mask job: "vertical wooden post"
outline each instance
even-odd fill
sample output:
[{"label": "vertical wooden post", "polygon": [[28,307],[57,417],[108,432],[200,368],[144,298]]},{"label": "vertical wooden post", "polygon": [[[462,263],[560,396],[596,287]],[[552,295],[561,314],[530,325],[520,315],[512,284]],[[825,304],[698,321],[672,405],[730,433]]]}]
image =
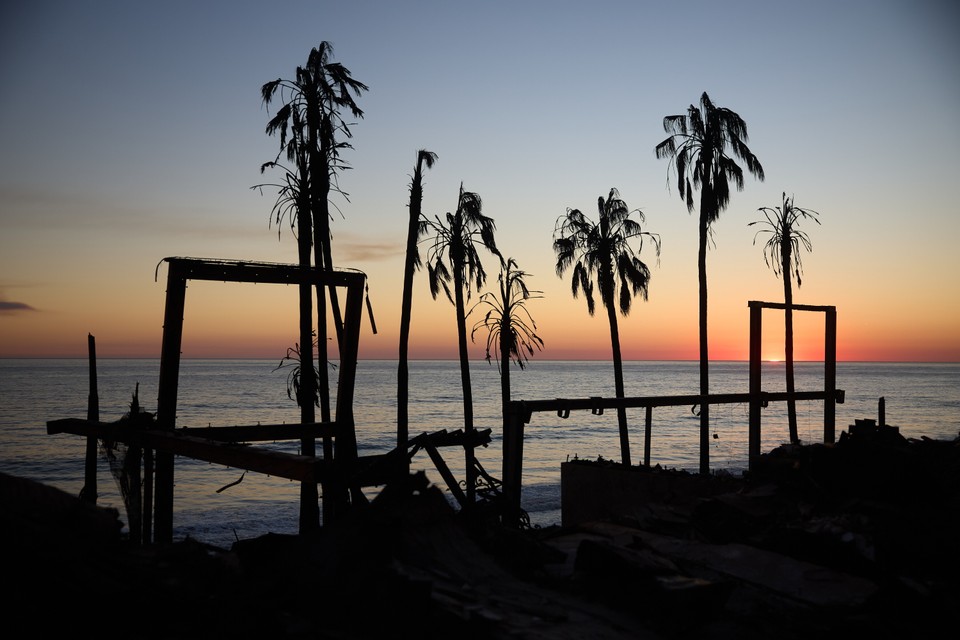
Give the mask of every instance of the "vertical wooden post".
[{"label": "vertical wooden post", "polygon": [[[141,463],[143,456],[143,449],[139,446],[129,445],[127,449],[125,465],[129,465],[129,474],[126,480],[130,490],[127,497],[127,510],[130,539],[137,544],[142,544],[144,540],[143,517],[143,507],[141,473]],[[129,417],[131,429],[140,429],[139,383],[137,383],[130,407]]]},{"label": "vertical wooden post", "polygon": [[[335,422],[337,426],[336,431],[335,467],[341,479],[352,475],[358,459],[358,455],[353,406],[357,367],[360,326],[362,321],[364,280],[357,285],[348,287],[344,313],[343,339],[340,351],[340,363],[337,389]],[[341,491],[349,489],[353,493],[354,501],[362,500],[361,487],[347,487],[338,479],[335,486]],[[339,495],[336,501],[341,502],[347,496]],[[324,522],[328,520],[324,512]],[[327,493],[326,487],[324,493],[325,497]]]},{"label": "vertical wooden post", "polygon": [[[157,425],[161,429],[174,431],[175,425],[186,286],[186,280],[177,260],[169,260],[168,265],[168,275],[158,391]],[[174,457],[173,453],[157,451],[155,457],[154,540],[159,543],[172,543],[174,476]],[[150,538],[149,532],[144,531],[144,539]]]},{"label": "vertical wooden post", "polygon": [[651,443],[652,433],[652,411],[653,407],[651,405],[647,405],[645,415],[644,451],[644,465],[648,467],[650,466]]},{"label": "vertical wooden post", "polygon": [[515,527],[519,525],[519,517],[521,510],[521,493],[523,458],[524,414],[521,402],[511,401],[508,405],[508,420],[504,427],[503,442],[503,453],[502,483],[505,505],[503,520],[505,525]]},{"label": "vertical wooden post", "polygon": [[[80,493],[80,500],[92,504],[96,504],[98,496],[97,475],[98,441],[96,437],[91,436],[86,438],[85,472],[85,481]],[[88,398],[87,421],[94,422],[99,422],[99,406],[95,339],[92,334],[88,334],[89,382],[89,393]]]},{"label": "vertical wooden post", "polygon": [[750,322],[749,355],[750,359],[749,368],[749,392],[751,396],[749,407],[748,463],[748,467],[753,467],[760,456],[761,451],[762,367],[761,351],[762,347],[762,303],[755,301],[749,301]]},{"label": "vertical wooden post", "polygon": [[885,426],[885,398],[880,396],[878,404],[878,424],[881,428]]},{"label": "vertical wooden post", "polygon": [[141,542],[145,544],[149,542],[152,529],[153,519],[154,459],[154,452],[150,449],[143,449],[143,494],[142,517]]},{"label": "vertical wooden post", "polygon": [[824,358],[825,362],[824,383],[824,390],[827,396],[824,401],[824,443],[830,444],[835,442],[836,388],[836,364],[837,316],[836,307],[831,306],[826,309],[825,316],[825,349]]}]

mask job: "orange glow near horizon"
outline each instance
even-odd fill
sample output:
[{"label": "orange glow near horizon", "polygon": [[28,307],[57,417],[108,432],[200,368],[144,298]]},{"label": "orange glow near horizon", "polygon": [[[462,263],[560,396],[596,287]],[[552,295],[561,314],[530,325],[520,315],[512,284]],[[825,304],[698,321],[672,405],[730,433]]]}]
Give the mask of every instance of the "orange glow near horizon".
[{"label": "orange glow near horizon", "polygon": [[[99,358],[160,357],[165,282],[161,281],[138,289],[138,297],[120,298],[120,312],[107,291],[92,301],[62,297],[58,306],[0,316],[0,358],[60,357],[86,357],[86,333],[96,335]],[[190,282],[187,292],[183,342],[183,358],[259,358],[280,360],[297,341],[297,298],[292,287],[230,283]],[[898,331],[891,315],[875,318],[846,312],[839,306],[837,358],[841,361],[897,361],[960,362],[960,337],[949,322],[928,322],[929,329],[916,335]],[[623,360],[673,360],[694,361],[699,358],[695,307],[684,301],[679,310],[653,304],[638,306],[629,317],[619,319]],[[532,360],[612,360],[609,327],[601,311],[591,318],[580,300],[573,304],[556,296],[530,308],[537,321],[537,333],[545,340],[545,350],[535,353]],[[411,359],[454,359],[458,358],[453,306],[445,299],[434,300],[422,289],[415,298],[410,343]],[[745,303],[712,310],[710,329],[710,356],[713,361],[741,361],[749,359],[749,318]],[[360,359],[395,359],[398,354],[398,314],[390,315],[398,303],[384,295],[374,307],[378,332],[373,334],[368,315],[361,322]],[[794,313],[795,362],[824,360],[824,315],[818,311]],[[784,360],[784,332],[782,311],[763,310],[762,358],[770,363]],[[468,346],[471,359],[483,360],[486,335],[482,329]],[[467,323],[469,333],[480,313],[475,311]],[[63,331],[67,316],[71,331]]]},{"label": "orange glow near horizon", "polygon": [[[69,334],[53,330],[47,322],[7,322],[0,346],[0,358],[87,357],[86,334],[91,333],[97,337],[97,354],[101,358],[159,357],[162,337],[162,321],[142,322],[136,331],[131,325],[148,318],[138,315],[131,323],[95,321],[89,333],[81,330]],[[250,358],[281,359],[297,340],[295,323],[290,323],[290,331],[278,331],[272,314],[247,314],[242,322],[228,322],[237,316],[237,309],[222,309],[207,317],[189,305],[184,319],[183,358]],[[839,361],[889,361],[960,362],[960,345],[928,336],[909,344],[884,344],[879,349],[869,336],[861,334],[845,339],[842,331],[838,338],[837,357]],[[598,319],[588,336],[574,340],[567,331],[541,331],[547,346],[535,354],[531,360],[612,360],[608,328]],[[690,337],[672,336],[667,339],[653,341],[645,337],[623,336],[621,348],[623,360],[698,360],[695,330]],[[457,359],[457,340],[451,317],[448,327],[441,322],[429,323],[423,328],[414,326],[411,332],[410,359]],[[373,334],[365,320],[361,330],[360,359],[396,359],[398,352],[397,328],[378,325],[378,334]],[[750,356],[745,333],[738,328],[730,335],[711,330],[711,361],[744,361]],[[824,350],[822,334],[797,333],[794,361],[822,361]],[[775,364],[784,360],[782,327],[771,328],[763,334],[762,359]],[[478,334],[475,341],[469,343],[470,358],[484,358],[485,335]],[[537,325],[548,326],[547,319],[542,319]],[[157,309],[157,317],[162,317],[162,310]]]}]

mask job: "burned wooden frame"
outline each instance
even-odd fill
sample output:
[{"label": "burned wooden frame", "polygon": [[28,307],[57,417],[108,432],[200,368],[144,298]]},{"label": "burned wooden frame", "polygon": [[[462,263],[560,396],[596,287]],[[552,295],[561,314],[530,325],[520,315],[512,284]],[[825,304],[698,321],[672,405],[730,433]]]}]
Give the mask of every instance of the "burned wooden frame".
[{"label": "burned wooden frame", "polygon": [[[144,478],[144,542],[149,542],[152,516],[153,540],[160,543],[172,541],[173,514],[174,460],[177,455],[250,470],[307,483],[329,483],[339,490],[383,483],[389,470],[379,455],[358,459],[353,407],[360,332],[366,277],[362,272],[330,271],[296,265],[212,259],[171,257],[163,260],[168,267],[156,420],[146,428],[124,428],[120,425],[101,423],[96,415],[88,415],[87,420],[71,419],[54,420],[47,423],[47,433],[72,433],[92,439],[107,438],[156,453],[144,459],[151,461]],[[176,419],[186,288],[189,280],[275,284],[321,287],[343,287],[347,289],[336,401],[336,415],[331,423],[193,428],[176,428]],[[337,446],[334,461],[249,447],[236,447],[237,442],[271,441],[306,438],[334,438]],[[91,460],[87,455],[87,475],[89,480]]]},{"label": "burned wooden frame", "polygon": [[[161,430],[171,431],[175,428],[185,297],[188,280],[196,280],[266,284],[304,285],[320,287],[336,286],[347,288],[343,341],[341,347],[336,409],[333,430],[336,435],[338,460],[348,464],[357,460],[357,450],[353,410],[353,402],[364,288],[366,277],[362,272],[329,271],[304,266],[256,262],[182,258],[166,258],[168,273],[158,395],[157,422]],[[173,452],[158,452],[156,463],[156,534],[158,539],[172,539],[173,483]]]},{"label": "burned wooden frame", "polygon": [[[632,408],[645,408],[644,465],[649,466],[652,428],[652,409],[656,407],[712,404],[749,403],[748,464],[752,467],[759,458],[761,449],[761,409],[773,401],[800,400],[824,400],[824,443],[833,443],[835,438],[835,403],[844,403],[845,391],[836,388],[836,306],[791,305],[793,310],[821,312],[825,313],[825,370],[823,391],[787,392],[763,392],[761,386],[761,346],[762,330],[761,313],[764,308],[785,309],[784,303],[749,301],[750,317],[749,393],[615,398],[593,398],[511,401],[508,406],[508,418],[503,436],[502,472],[504,501],[503,519],[506,524],[517,525],[521,512],[521,501],[524,435],[525,425],[530,423],[533,413],[556,411],[560,418],[569,418],[571,410],[589,410],[598,415],[605,409]],[[701,450],[701,460],[709,461],[708,453]]]},{"label": "burned wooden frame", "polygon": [[[835,403],[844,403],[844,391],[836,389],[837,341],[837,312],[835,306],[792,304],[791,309],[795,311],[820,312],[824,313],[824,387],[822,392],[794,392],[793,399],[824,399],[823,440],[827,444],[835,442]],[[751,464],[760,457],[761,421],[760,416],[761,408],[767,404],[761,387],[762,375],[761,357],[762,335],[762,309],[786,309],[786,304],[757,301],[748,301],[750,316],[750,355],[749,386],[750,394],[749,431],[749,459]]]}]

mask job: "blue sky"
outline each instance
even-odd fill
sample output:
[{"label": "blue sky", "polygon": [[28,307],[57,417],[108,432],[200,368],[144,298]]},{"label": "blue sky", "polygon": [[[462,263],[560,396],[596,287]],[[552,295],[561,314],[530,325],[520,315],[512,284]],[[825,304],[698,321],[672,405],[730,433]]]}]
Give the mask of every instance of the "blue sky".
[{"label": "blue sky", "polygon": [[[0,311],[0,356],[24,354],[26,343],[48,336],[59,354],[84,351],[87,331],[98,332],[115,353],[144,354],[158,349],[164,290],[153,271],[163,256],[180,255],[294,261],[293,238],[267,226],[272,195],[249,188],[273,177],[259,175],[259,165],[274,156],[277,142],[263,133],[268,116],[258,92],[265,81],[290,75],[322,39],[333,43],[336,58],[371,88],[359,101],[367,115],[358,122],[342,185],[351,196],[333,225],[335,262],[367,272],[382,332],[365,343],[388,356],[395,347],[407,187],[417,148],[435,150],[440,161],[427,176],[425,211],[441,215],[453,207],[460,183],[484,197],[485,212],[497,221],[499,246],[536,277],[530,283],[546,295],[533,310],[554,358],[576,355],[569,336],[586,331],[603,346],[607,329],[553,272],[551,237],[555,219],[571,206],[594,214],[595,200],[615,186],[663,240],[662,260],[654,269],[649,302],[633,309],[627,358],[696,357],[696,222],[667,183],[667,163],[654,157],[665,115],[682,112],[706,90],[715,102],[738,112],[749,125],[750,145],[767,172],[764,184],[750,179],[718,222],[710,258],[711,330],[745,352],[746,300],[780,300],[781,284],[766,268],[748,223],[786,191],[821,213],[798,302],[836,305],[852,359],[868,357],[870,349],[895,340],[905,343],[882,358],[933,358],[941,347],[960,359],[960,292],[951,275],[960,270],[958,204],[950,188],[960,171],[960,11],[955,3],[930,1],[770,2],[396,2],[14,2],[0,8],[0,302],[28,304],[34,311]],[[430,299],[421,280],[414,322],[423,334],[425,356],[453,354],[456,344],[432,324],[438,317],[452,327],[452,309]]]}]

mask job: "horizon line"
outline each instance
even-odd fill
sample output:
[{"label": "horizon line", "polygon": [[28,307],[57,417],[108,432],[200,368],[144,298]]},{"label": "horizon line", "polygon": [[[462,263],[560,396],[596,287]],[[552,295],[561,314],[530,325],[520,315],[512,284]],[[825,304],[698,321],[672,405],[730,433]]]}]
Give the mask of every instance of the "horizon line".
[{"label": "horizon line", "polygon": [[[836,363],[910,364],[960,364],[960,360],[846,360],[837,358]],[[209,360],[232,361],[244,360],[275,361],[277,357],[251,356],[189,356],[181,357],[181,361],[188,360]],[[0,356],[0,360],[89,360],[89,356],[73,355],[69,356],[53,355],[51,356]],[[597,358],[541,358],[529,361],[528,366],[537,362],[612,362],[612,360]],[[700,363],[699,359],[669,358],[659,358],[657,359],[623,359],[623,362],[671,362]],[[160,356],[98,356],[96,360],[161,360]],[[459,362],[459,358],[408,358],[408,362]],[[709,363],[749,363],[750,359],[710,359]],[[398,358],[361,358],[357,362],[399,362]],[[784,359],[762,359],[760,362],[774,364],[786,364]],[[794,360],[794,364],[813,363],[822,363],[826,360]],[[474,358],[469,362],[487,362],[486,358]],[[338,358],[330,361],[339,362]]]}]

